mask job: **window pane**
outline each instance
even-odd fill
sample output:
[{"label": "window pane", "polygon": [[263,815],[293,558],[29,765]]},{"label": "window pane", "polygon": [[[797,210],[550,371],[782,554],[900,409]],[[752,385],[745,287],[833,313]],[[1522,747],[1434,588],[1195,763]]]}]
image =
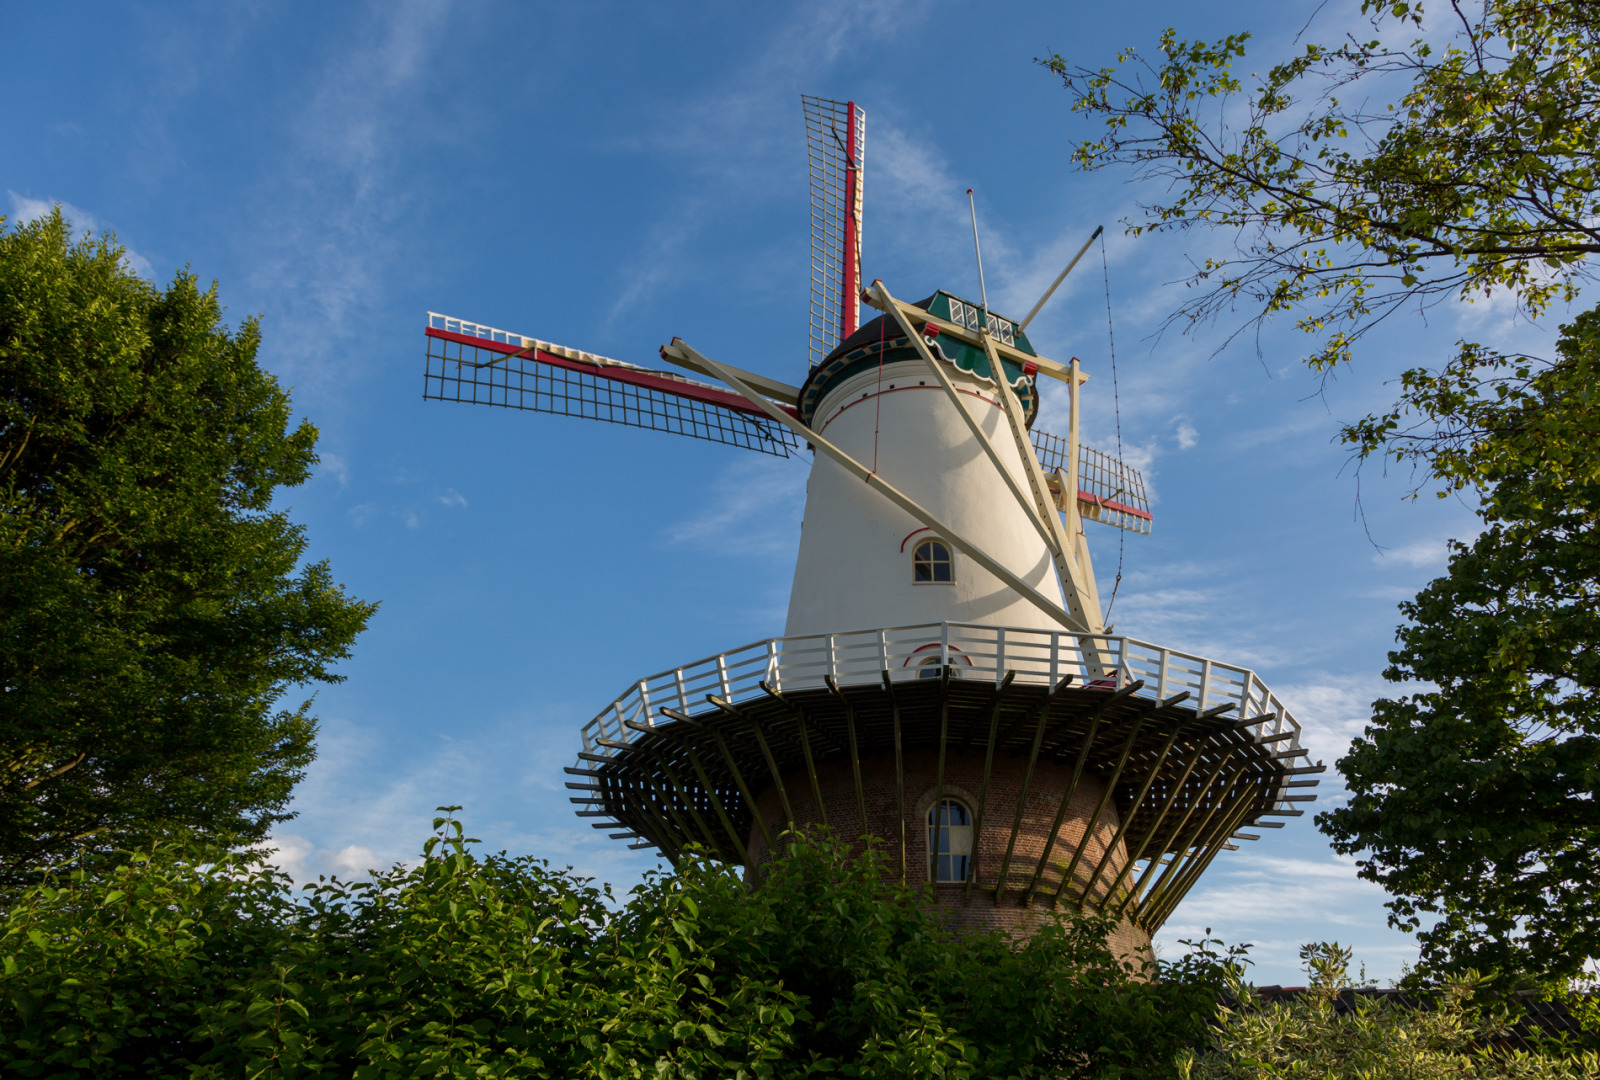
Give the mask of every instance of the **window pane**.
[{"label": "window pane", "polygon": [[962,882],[967,879],[972,841],[971,814],[965,804],[955,800],[944,800],[939,808],[937,830],[935,826],[935,811],[931,807],[928,816],[928,839],[931,875],[936,882]]}]

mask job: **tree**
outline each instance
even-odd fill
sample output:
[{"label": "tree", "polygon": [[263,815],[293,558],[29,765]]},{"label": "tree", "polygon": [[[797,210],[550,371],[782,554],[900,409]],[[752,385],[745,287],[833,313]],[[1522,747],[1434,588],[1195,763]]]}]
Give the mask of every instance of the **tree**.
[{"label": "tree", "polygon": [[[1428,685],[1429,689],[1375,702],[1372,722],[1339,765],[1353,793],[1350,802],[1318,817],[1337,850],[1363,855],[1362,872],[1390,891],[1393,922],[1419,932],[1425,961],[1436,968],[1525,971],[1556,977],[1577,975],[1600,952],[1600,692],[1600,326],[1600,312],[1587,312],[1563,330],[1554,365],[1525,363],[1486,400],[1477,386],[1411,376],[1409,395],[1457,428],[1443,434],[1430,419],[1429,451],[1440,470],[1481,487],[1486,528],[1471,544],[1453,543],[1448,571],[1402,607],[1406,619],[1386,679]],[[1392,418],[1368,422],[1367,439],[1387,439]]]},{"label": "tree", "polygon": [[818,833],[792,837],[754,891],[728,866],[690,858],[674,873],[651,876],[620,906],[606,889],[532,858],[481,854],[456,820],[441,816],[420,860],[355,883],[319,879],[297,903],[285,879],[253,854],[167,846],[127,859],[102,875],[66,872],[25,891],[0,924],[0,1071],[9,1076],[383,1077],[971,1077],[1173,1077],[1181,1050],[1202,1040],[1234,959],[1203,949],[1163,967],[1160,981],[1140,979],[1106,949],[1103,919],[1064,920],[1021,946],[995,935],[951,933],[921,893],[884,877],[884,860]]},{"label": "tree", "polygon": [[204,293],[186,271],[162,291],[125,269],[111,237],[73,239],[59,211],[48,218],[8,229],[0,218],[0,886],[14,886],[49,866],[138,844],[177,829],[250,842],[284,819],[291,788],[313,756],[314,720],[307,711],[274,709],[278,698],[293,684],[336,681],[330,666],[343,656],[375,607],[346,597],[323,561],[299,567],[307,539],[273,502],[276,490],[303,482],[315,461],[316,430],[306,421],[289,431],[290,398],[254,361],[260,333],[253,319],[231,334],[223,325],[215,286]]},{"label": "tree", "polygon": [[[1167,180],[1171,197],[1148,205],[1132,232],[1221,227],[1235,232],[1235,254],[1205,261],[1190,283],[1198,290],[1173,318],[1202,321],[1241,307],[1252,324],[1290,310],[1317,343],[1307,363],[1324,372],[1349,359],[1360,338],[1401,309],[1506,294],[1531,318],[1577,298],[1600,248],[1600,5],[1566,0],[1488,0],[1475,17],[1450,4],[1456,35],[1446,44],[1385,45],[1381,34],[1424,23],[1420,4],[1366,2],[1377,37],[1330,47],[1315,45],[1272,69],[1249,94],[1232,68],[1244,55],[1247,34],[1208,43],[1179,42],[1169,31],[1155,66],[1124,52],[1117,67],[1091,71],[1051,59],[1082,111],[1105,121],[1105,136],[1078,147],[1083,166],[1130,165],[1146,178]],[[1449,572],[1408,603],[1386,679],[1431,682],[1436,689],[1377,701],[1367,733],[1339,763],[1353,801],[1317,819],[1339,850],[1360,856],[1360,873],[1390,890],[1391,923],[1420,933],[1425,962],[1447,970],[1493,968],[1564,977],[1600,953],[1600,911],[1592,901],[1600,792],[1600,692],[1594,658],[1600,590],[1600,418],[1594,403],[1599,315],[1589,311],[1565,328],[1554,357],[1513,356],[1461,341],[1437,368],[1406,371],[1395,407],[1346,426],[1341,435],[1359,456],[1415,466],[1422,487],[1477,496],[1485,530],[1472,544],[1453,544]]]},{"label": "tree", "polygon": [[1127,165],[1138,178],[1165,183],[1168,194],[1128,222],[1131,233],[1221,229],[1233,231],[1235,254],[1204,259],[1189,281],[1194,295],[1174,313],[1179,320],[1207,320],[1242,306],[1251,325],[1280,312],[1299,312],[1298,326],[1319,339],[1311,364],[1324,369],[1349,359],[1354,342],[1403,307],[1510,292],[1525,315],[1538,316],[1557,300],[1570,301],[1593,272],[1587,259],[1600,250],[1600,80],[1600,8],[1586,0],[1486,0],[1475,22],[1458,0],[1447,5],[1459,32],[1442,49],[1421,38],[1402,48],[1385,43],[1381,34],[1423,21],[1423,5],[1405,0],[1362,0],[1377,37],[1331,47],[1309,43],[1301,54],[1275,66],[1249,92],[1233,68],[1245,55],[1248,33],[1208,42],[1183,42],[1167,30],[1155,64],[1126,49],[1114,67],[1089,70],[1056,55],[1045,61],[1074,97],[1073,110],[1103,120],[1104,134],[1077,146],[1076,159],[1086,170]]}]

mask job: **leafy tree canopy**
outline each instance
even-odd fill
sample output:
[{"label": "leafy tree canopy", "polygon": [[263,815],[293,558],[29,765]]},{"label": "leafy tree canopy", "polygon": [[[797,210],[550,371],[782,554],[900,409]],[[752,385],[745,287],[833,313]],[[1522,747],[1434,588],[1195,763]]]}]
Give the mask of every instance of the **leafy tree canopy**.
[{"label": "leafy tree canopy", "polygon": [[162,291],[125,269],[114,240],[74,240],[59,212],[33,223],[0,230],[0,887],[28,880],[42,868],[142,843],[176,829],[250,841],[284,818],[291,787],[313,756],[314,719],[305,711],[274,710],[291,684],[336,680],[329,666],[344,656],[375,606],[347,598],[322,562],[299,566],[307,539],[273,502],[276,490],[303,482],[315,461],[315,428],[303,422],[291,430],[289,396],[255,363],[259,327],[249,319],[233,334],[223,325],[215,287],[206,292],[185,272]]},{"label": "leafy tree canopy", "polygon": [[1510,292],[1527,315],[1542,315],[1554,301],[1571,300],[1592,273],[1587,258],[1600,250],[1600,52],[1600,8],[1586,0],[1488,0],[1479,8],[1451,2],[1442,25],[1459,31],[1441,44],[1421,37],[1404,47],[1386,43],[1382,35],[1423,23],[1423,5],[1402,0],[1362,0],[1376,37],[1329,46],[1312,43],[1247,86],[1236,70],[1250,35],[1236,34],[1215,42],[1182,42],[1169,30],[1153,63],[1126,49],[1113,67],[1088,70],[1057,55],[1046,61],[1074,96],[1073,110],[1104,120],[1103,135],[1079,145],[1076,157],[1083,167],[1130,166],[1142,177],[1165,182],[1168,194],[1128,223],[1133,233],[1220,228],[1235,233],[1234,254],[1205,259],[1189,282],[1196,289],[1177,317],[1203,320],[1242,306],[1255,319],[1295,311],[1300,327],[1320,339],[1312,364],[1323,368],[1350,359],[1352,343],[1402,306]]},{"label": "leafy tree canopy", "polygon": [[[1478,7],[1452,3],[1426,25],[1420,3],[1363,1],[1375,36],[1331,46],[1312,44],[1247,85],[1236,72],[1249,35],[1182,43],[1169,31],[1154,63],[1126,51],[1114,67],[1091,70],[1051,58],[1080,111],[1104,121],[1103,135],[1078,147],[1085,168],[1121,164],[1170,186],[1129,225],[1132,232],[1217,228],[1233,232],[1233,253],[1203,262],[1190,283],[1196,290],[1173,318],[1198,321],[1241,309],[1252,323],[1289,311],[1317,343],[1307,362],[1323,372],[1348,359],[1362,336],[1405,307],[1509,295],[1530,319],[1577,298],[1600,248],[1600,5],[1579,0],[1487,0]],[[1426,962],[1446,969],[1493,968],[1561,977],[1600,955],[1600,911],[1593,902],[1600,823],[1600,684],[1593,651],[1600,638],[1600,418],[1595,402],[1600,315],[1589,311],[1565,328],[1554,357],[1517,356],[1461,341],[1435,367],[1406,371],[1394,407],[1346,426],[1341,435],[1359,456],[1411,464],[1440,496],[1463,490],[1477,497],[1485,531],[1470,544],[1453,544],[1448,572],[1408,603],[1386,678],[1434,688],[1375,703],[1372,724],[1340,764],[1353,801],[1317,819],[1341,851],[1361,856],[1361,873],[1390,890],[1391,923],[1420,932]],[[1402,48],[1384,38],[1429,31]]]},{"label": "leafy tree canopy", "polygon": [[1406,616],[1386,679],[1427,685],[1428,689],[1375,703],[1372,723],[1339,765],[1353,793],[1349,803],[1318,817],[1340,851],[1362,854],[1362,873],[1391,892],[1392,922],[1419,931],[1427,962],[1438,967],[1513,970],[1552,976],[1574,976],[1600,949],[1600,799],[1600,437],[1600,312],[1587,312],[1564,330],[1555,364],[1521,367],[1518,382],[1503,381],[1495,400],[1474,397],[1447,380],[1417,382],[1418,393],[1439,412],[1480,432],[1459,445],[1438,443],[1440,464],[1483,489],[1485,530],[1469,544],[1453,543],[1448,571],[1401,608]]},{"label": "leafy tree canopy", "polygon": [[1183,1048],[1201,1041],[1234,958],[1203,949],[1163,968],[1160,981],[1132,977],[1150,972],[1109,955],[1102,920],[1063,921],[1018,948],[997,936],[951,934],[914,890],[886,881],[878,854],[861,857],[822,834],[795,838],[753,892],[727,867],[687,859],[677,874],[651,877],[619,907],[607,891],[531,858],[480,854],[455,820],[440,818],[421,862],[358,882],[318,881],[297,904],[281,875],[237,853],[162,848],[126,861],[107,875],[66,874],[26,891],[0,926],[0,1066],[7,1076],[404,1077],[1170,1077]]}]

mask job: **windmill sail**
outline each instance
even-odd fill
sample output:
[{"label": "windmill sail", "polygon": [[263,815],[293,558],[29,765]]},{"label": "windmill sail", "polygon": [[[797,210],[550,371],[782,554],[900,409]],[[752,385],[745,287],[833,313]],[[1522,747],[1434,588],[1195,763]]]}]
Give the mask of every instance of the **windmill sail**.
[{"label": "windmill sail", "polygon": [[814,367],[859,326],[860,256],[865,128],[864,112],[854,103],[803,95],[802,101],[808,147],[811,207],[810,363]]},{"label": "windmill sail", "polygon": [[597,420],[683,435],[783,457],[791,457],[801,448],[798,438],[736,393],[666,371],[653,370],[432,312],[428,314],[424,399],[474,403]]},{"label": "windmill sail", "polygon": [[[1078,499],[1080,511],[1085,518],[1143,534],[1150,532],[1153,519],[1141,474],[1133,467],[1100,451],[1080,445],[1078,460]],[[1047,473],[1068,472],[1069,440],[1034,429],[1030,434],[1038,460]]]}]

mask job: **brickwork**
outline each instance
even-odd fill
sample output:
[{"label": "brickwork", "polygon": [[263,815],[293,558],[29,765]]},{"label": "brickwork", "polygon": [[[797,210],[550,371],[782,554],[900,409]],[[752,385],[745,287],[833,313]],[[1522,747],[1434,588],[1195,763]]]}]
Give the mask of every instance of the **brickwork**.
[{"label": "brickwork", "polygon": [[[949,925],[1028,936],[1051,918],[1051,901],[1081,844],[1105,788],[1096,778],[1085,776],[1074,793],[1029,907],[1019,902],[1037,872],[1049,832],[1071,778],[1071,765],[1040,761],[1034,769],[1005,878],[1005,892],[997,904],[995,892],[1013,830],[1027,762],[1026,757],[1002,755],[994,761],[979,832],[975,838],[976,882],[969,891],[960,884],[936,884],[935,903]],[[937,752],[930,750],[907,751],[904,762],[906,879],[916,885],[930,881],[928,825],[937,779]],[[893,755],[862,755],[862,777],[867,833],[880,838],[894,873],[898,873],[901,836]],[[1115,803],[1107,802],[1065,892],[1062,909],[1077,910],[1075,902],[1103,859],[1105,864],[1093,889],[1091,910],[1103,901],[1128,856],[1121,842],[1105,857],[1119,824]],[[862,817],[849,762],[836,759],[816,765],[827,824],[839,838],[856,838],[862,834]],[[945,766],[944,798],[960,800],[976,813],[983,776],[982,750],[949,753]],[[803,769],[782,778],[798,826],[822,823],[810,779]],[[1124,919],[1109,941],[1119,956],[1149,956],[1149,935]],[[776,835],[784,826],[781,801],[774,786],[756,796],[763,816]],[[759,829],[753,828],[747,843],[752,871],[770,857]]]}]

